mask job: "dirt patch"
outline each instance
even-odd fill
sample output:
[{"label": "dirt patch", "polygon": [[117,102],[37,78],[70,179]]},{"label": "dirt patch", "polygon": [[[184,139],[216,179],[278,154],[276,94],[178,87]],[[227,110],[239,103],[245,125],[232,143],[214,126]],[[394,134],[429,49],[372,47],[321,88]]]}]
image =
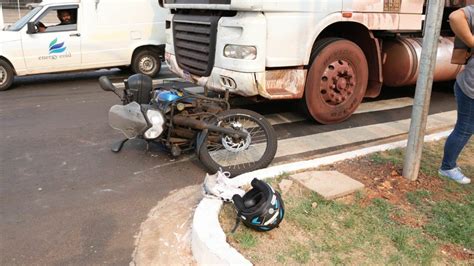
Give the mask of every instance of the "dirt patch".
[{"label": "dirt patch", "polygon": [[458,194],[447,193],[443,186],[446,181],[436,176],[428,176],[424,173],[420,173],[416,181],[411,181],[401,176],[402,170],[401,166],[389,162],[383,165],[372,162],[368,157],[358,159],[349,160],[321,168],[323,170],[335,170],[345,174],[363,183],[367,190],[367,196],[364,200],[366,203],[371,201],[374,198],[383,198],[394,204],[400,204],[404,207],[408,208],[410,207],[406,199],[406,193],[421,190],[431,191],[437,199],[447,199],[456,200],[464,195]]},{"label": "dirt patch", "polygon": [[453,245],[449,244],[447,244],[441,247],[441,251],[444,255],[445,254],[452,256],[458,260],[467,261],[468,261],[473,258],[474,254],[472,251],[467,250],[463,248],[462,249],[458,246]]},{"label": "dirt patch", "polygon": [[142,223],[136,242],[136,247],[132,257],[131,265],[197,265],[192,257],[191,246],[191,224],[194,211],[197,205],[202,198],[201,190],[201,186],[190,186],[180,190],[171,192],[170,195],[158,203],[150,212],[146,221]]}]

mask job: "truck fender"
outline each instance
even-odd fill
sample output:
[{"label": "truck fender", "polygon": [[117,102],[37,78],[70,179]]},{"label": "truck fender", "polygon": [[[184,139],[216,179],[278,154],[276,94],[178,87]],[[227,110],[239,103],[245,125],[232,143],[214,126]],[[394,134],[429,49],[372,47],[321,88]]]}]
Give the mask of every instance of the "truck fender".
[{"label": "truck fender", "polygon": [[342,13],[337,12],[339,13],[334,13],[330,15],[326,16],[320,20],[318,22],[314,27],[311,27],[312,31],[308,34],[312,38],[308,38],[307,42],[305,46],[306,50],[304,58],[304,65],[306,65],[311,64],[310,59],[314,44],[322,32],[329,26],[338,22],[344,21],[344,19],[341,14]]},{"label": "truck fender", "polygon": [[308,62],[307,65],[311,64],[312,59],[310,55],[319,39],[330,37],[342,37],[356,43],[363,51],[367,60],[369,69],[368,85],[366,90],[365,97],[373,98],[378,96],[381,90],[383,81],[382,68],[382,61],[381,46],[378,39],[373,34],[365,25],[358,22],[345,20],[341,21],[335,22],[326,26],[322,31],[319,31],[319,35],[314,39],[314,43],[311,44],[310,54],[306,58]]}]

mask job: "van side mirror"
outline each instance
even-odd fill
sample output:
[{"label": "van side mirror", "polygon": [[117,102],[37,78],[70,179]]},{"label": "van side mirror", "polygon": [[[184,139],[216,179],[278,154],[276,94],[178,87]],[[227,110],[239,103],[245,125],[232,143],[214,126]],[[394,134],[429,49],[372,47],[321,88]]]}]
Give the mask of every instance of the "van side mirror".
[{"label": "van side mirror", "polygon": [[27,34],[33,34],[37,32],[36,27],[34,22],[28,22],[27,25]]}]

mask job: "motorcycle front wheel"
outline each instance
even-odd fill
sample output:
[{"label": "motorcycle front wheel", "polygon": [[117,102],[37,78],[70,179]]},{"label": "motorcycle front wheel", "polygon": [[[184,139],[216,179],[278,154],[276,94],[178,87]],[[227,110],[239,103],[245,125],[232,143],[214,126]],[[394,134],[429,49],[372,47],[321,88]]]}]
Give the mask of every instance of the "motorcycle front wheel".
[{"label": "motorcycle front wheel", "polygon": [[240,137],[230,136],[223,133],[213,132],[210,131],[201,136],[202,143],[198,152],[200,161],[213,173],[221,169],[230,173],[231,178],[232,177],[268,166],[275,156],[277,149],[277,139],[275,131],[269,122],[261,115],[253,111],[241,109],[232,109],[218,114],[218,116],[212,123],[218,126],[246,132],[248,137]]}]

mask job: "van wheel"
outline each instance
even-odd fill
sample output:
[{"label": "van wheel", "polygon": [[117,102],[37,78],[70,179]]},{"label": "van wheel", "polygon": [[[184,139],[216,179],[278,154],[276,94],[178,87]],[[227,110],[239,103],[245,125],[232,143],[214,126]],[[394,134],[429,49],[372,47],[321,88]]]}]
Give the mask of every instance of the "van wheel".
[{"label": "van wheel", "polygon": [[364,54],[360,47],[355,43],[345,39],[335,38],[327,38],[319,41],[313,50],[312,55],[312,63],[306,80],[304,101],[306,109],[312,118],[323,124],[331,124],[340,122],[350,117],[360,104],[365,94],[368,82],[368,64]]},{"label": "van wheel", "polygon": [[3,91],[9,89],[13,82],[14,77],[14,73],[12,67],[5,61],[0,59],[0,91]]},{"label": "van wheel", "polygon": [[159,54],[150,50],[142,50],[136,54],[132,60],[131,70],[135,73],[139,73],[147,75],[151,77],[155,77],[159,72],[161,68],[161,62]]}]

